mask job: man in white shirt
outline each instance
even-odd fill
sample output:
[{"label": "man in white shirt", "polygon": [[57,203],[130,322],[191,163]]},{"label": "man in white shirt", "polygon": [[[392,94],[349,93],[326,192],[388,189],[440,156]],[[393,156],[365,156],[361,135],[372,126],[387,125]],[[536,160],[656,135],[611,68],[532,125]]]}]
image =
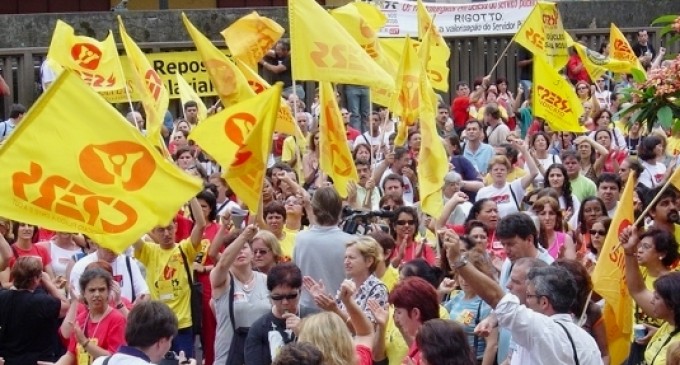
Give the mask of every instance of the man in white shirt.
[{"label": "man in white shirt", "polygon": [[40,69],[41,85],[43,92],[45,92],[52,82],[56,81],[56,75],[52,69],[49,65],[48,59],[45,59],[41,65]]},{"label": "man in white shirt", "polygon": [[552,266],[531,269],[528,274],[528,281],[526,289],[526,306],[520,304],[519,298],[511,293],[506,294],[500,285],[467,262],[466,256],[460,252],[461,241],[453,231],[446,231],[443,236],[448,262],[456,270],[484,301],[494,308],[500,327],[509,329],[518,347],[511,359],[511,365],[560,364],[603,365],[600,351],[593,337],[573,322],[573,318],[569,312],[577,294],[575,280],[566,269]]},{"label": "man in white shirt", "polygon": [[121,286],[121,296],[133,302],[146,299],[149,295],[149,289],[145,279],[140,270],[137,260],[125,255],[118,255],[112,251],[103,247],[99,247],[96,251],[82,258],[76,262],[71,271],[69,279],[70,283],[76,294],[79,294],[79,280],[88,265],[97,261],[103,261],[111,264],[114,280]]},{"label": "man in white shirt", "polygon": [[354,140],[352,147],[353,150],[357,148],[358,145],[363,144],[368,145],[372,149],[374,157],[378,151],[378,147],[381,145],[388,145],[389,143],[388,136],[381,131],[381,121],[380,116],[378,112],[373,112],[371,116],[370,115],[371,121],[369,125],[369,130],[363,133]]}]

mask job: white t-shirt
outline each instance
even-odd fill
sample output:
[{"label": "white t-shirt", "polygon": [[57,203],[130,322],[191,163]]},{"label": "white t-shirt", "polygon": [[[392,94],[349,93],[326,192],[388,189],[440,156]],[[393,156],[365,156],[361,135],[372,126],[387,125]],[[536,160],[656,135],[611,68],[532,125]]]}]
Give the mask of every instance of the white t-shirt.
[{"label": "white t-shirt", "polygon": [[[407,177],[402,175],[403,187],[403,198],[405,205],[409,206],[413,205],[415,196],[414,195],[413,187],[410,181]],[[394,173],[390,167],[384,173],[380,180],[379,186],[381,190],[382,190],[384,180],[389,175]],[[382,191],[383,196],[386,192]]]},{"label": "white t-shirt", "polygon": [[641,164],[643,169],[638,182],[651,189],[657,186],[662,183],[666,172],[666,166],[660,162],[657,162],[653,165],[641,160]]},{"label": "white t-shirt", "polygon": [[523,200],[525,195],[525,190],[522,184],[521,177],[509,183],[507,183],[500,189],[492,185],[486,186],[479,190],[476,196],[477,200],[488,198],[496,202],[500,219],[511,213],[519,212]]},{"label": "white t-shirt", "polygon": [[[548,157],[545,159],[538,159],[538,161],[543,168],[543,170],[547,170],[551,165],[556,164],[561,164],[561,160],[559,156],[552,154],[548,154]],[[534,180],[534,186],[544,186],[545,177],[539,172]],[[527,162],[525,162],[524,166],[524,170],[527,171],[529,170]]]},{"label": "white t-shirt", "polygon": [[55,73],[49,65],[47,59],[45,59],[41,65],[40,71],[41,81],[41,85],[43,90],[46,90],[49,85],[50,84],[55,81],[56,77]]},{"label": "white t-shirt", "polygon": [[[131,282],[134,286],[136,299],[143,294],[149,294],[149,289],[145,279],[142,275],[138,263],[136,259],[130,258],[130,265],[131,279],[127,267],[125,255],[118,255],[115,260],[111,265],[114,278],[121,286],[121,295],[127,299],[132,301],[132,287]],[[69,280],[76,294],[80,294],[79,280],[88,265],[99,260],[97,252],[93,252],[77,261],[72,269]]]},{"label": "white t-shirt", "polygon": [[458,225],[464,225],[467,218],[472,207],[472,203],[468,202],[462,202],[464,203],[458,204],[449,217],[447,224]]},{"label": "white t-shirt", "polygon": [[[381,145],[380,135],[382,135],[382,132],[376,137],[371,136],[369,132],[365,132],[359,136],[355,139],[353,143],[352,150],[356,149],[358,145],[363,144],[373,146],[377,146]],[[385,132],[382,145],[385,146],[389,144],[389,136]]]}]

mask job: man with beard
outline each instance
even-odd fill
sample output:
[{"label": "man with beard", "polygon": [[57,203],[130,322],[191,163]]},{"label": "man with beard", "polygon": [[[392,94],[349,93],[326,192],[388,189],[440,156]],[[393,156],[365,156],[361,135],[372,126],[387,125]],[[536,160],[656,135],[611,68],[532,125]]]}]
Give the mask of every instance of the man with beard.
[{"label": "man with beard", "polygon": [[[349,202],[354,209],[378,210],[381,196],[379,189],[376,188],[374,180],[371,173],[369,161],[364,159],[357,159],[355,163],[359,180],[354,189],[350,189],[350,197]],[[370,194],[369,198],[366,197]]]},{"label": "man with beard", "polygon": [[[668,232],[673,232],[675,239],[680,240],[680,229],[678,229],[680,222],[680,217],[677,206],[678,192],[675,187],[669,187],[662,192],[662,186],[659,186],[648,191],[645,198],[646,202],[645,206],[651,205],[648,215],[652,220],[652,224],[647,228],[659,228]],[[660,196],[658,200],[652,204],[652,200],[660,193]]]}]

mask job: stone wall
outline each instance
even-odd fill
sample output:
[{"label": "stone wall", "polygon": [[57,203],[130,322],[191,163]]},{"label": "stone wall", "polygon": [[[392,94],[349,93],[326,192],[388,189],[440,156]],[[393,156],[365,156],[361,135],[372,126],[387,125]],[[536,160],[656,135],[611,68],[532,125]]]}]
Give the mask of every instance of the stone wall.
[{"label": "stone wall", "polygon": [[[116,13],[109,12],[93,13],[45,14],[17,15],[0,15],[0,48],[47,47],[57,19],[62,19],[73,26],[77,33],[103,39],[110,28],[117,34]],[[610,1],[573,1],[559,2],[565,25],[568,29],[589,28],[594,24],[598,28],[608,28],[611,21],[623,28],[648,26],[655,17],[666,14],[680,14],[680,0],[612,0]],[[188,41],[189,37],[185,30],[180,17],[180,11],[174,10],[164,11],[131,11],[119,13],[123,18],[128,32],[138,42],[171,42]],[[214,40],[222,40],[218,33],[239,17],[254,9],[211,9],[209,10],[187,10],[187,15],[198,28]],[[260,14],[273,18],[286,28],[287,25],[287,8],[257,8]]]}]

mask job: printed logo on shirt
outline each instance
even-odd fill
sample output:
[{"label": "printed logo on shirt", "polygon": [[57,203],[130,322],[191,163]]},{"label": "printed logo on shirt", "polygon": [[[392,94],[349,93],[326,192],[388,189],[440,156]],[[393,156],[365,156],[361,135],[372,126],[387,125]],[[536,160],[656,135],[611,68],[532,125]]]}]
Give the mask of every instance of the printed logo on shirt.
[{"label": "printed logo on shirt", "polygon": [[662,182],[665,176],[665,174],[664,173],[654,174],[654,179],[657,184]]},{"label": "printed logo on shirt", "polygon": [[496,203],[498,206],[498,204],[509,203],[510,201],[510,195],[508,194],[502,194],[504,195],[499,195],[490,197],[490,199]]},{"label": "printed logo on shirt", "polygon": [[471,311],[467,310],[463,310],[462,314],[461,312],[458,318],[458,322],[466,326],[468,326],[472,324],[474,320],[474,315]]}]

